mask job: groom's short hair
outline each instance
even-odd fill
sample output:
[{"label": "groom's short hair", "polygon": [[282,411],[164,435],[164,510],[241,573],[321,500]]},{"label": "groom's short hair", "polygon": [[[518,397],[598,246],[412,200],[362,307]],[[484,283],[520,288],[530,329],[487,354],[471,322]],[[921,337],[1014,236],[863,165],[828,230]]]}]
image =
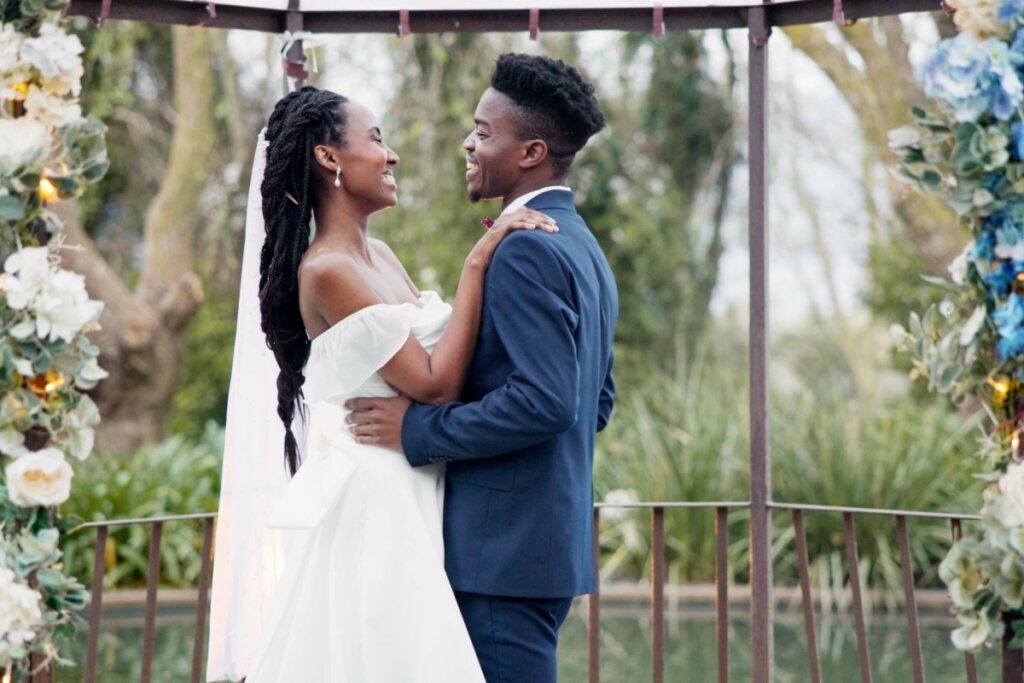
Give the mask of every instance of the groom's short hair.
[{"label": "groom's short hair", "polygon": [[586,82],[575,69],[562,61],[543,56],[507,53],[498,57],[496,69],[491,80],[491,87],[514,102],[512,117],[516,122],[521,139],[541,139],[545,141],[558,171],[564,173],[571,164],[576,153],[582,149],[590,138],[605,126],[605,120],[597,101],[593,86]]}]

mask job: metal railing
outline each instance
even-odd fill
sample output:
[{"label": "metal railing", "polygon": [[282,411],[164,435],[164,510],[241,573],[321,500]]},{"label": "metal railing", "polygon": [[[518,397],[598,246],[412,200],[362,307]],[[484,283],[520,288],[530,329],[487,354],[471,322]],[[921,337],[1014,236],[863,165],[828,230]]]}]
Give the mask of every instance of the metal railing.
[{"label": "metal railing", "polygon": [[[862,588],[856,519],[876,515],[891,518],[898,548],[904,614],[914,683],[926,683],[908,520],[917,519],[945,520],[950,524],[950,543],[961,537],[963,522],[979,520],[975,515],[768,502],[768,507],[778,515],[788,512],[791,516],[809,682],[822,683],[821,655],[816,635],[815,603],[811,585],[811,568],[806,529],[806,516],[823,515],[840,518],[852,615],[854,620],[860,681],[868,683],[874,680],[868,639],[867,616],[870,606]],[[204,675],[215,513],[148,518],[104,521],[80,525],[76,534],[95,530],[96,536],[84,673],[84,683],[102,681],[98,654],[102,615],[107,542],[111,528],[143,524],[150,525],[143,628],[141,683],[151,683],[161,567],[161,543],[165,524],[200,520],[202,524],[201,568],[197,588],[196,619],[190,681],[200,683]],[[717,683],[729,682],[729,594],[732,584],[729,566],[729,536],[730,512],[751,510],[748,501],[714,502],[643,502],[619,504],[597,503],[594,508],[595,565],[600,569],[600,532],[602,511],[612,508],[650,510],[651,529],[650,546],[650,600],[652,681],[665,683],[666,567],[666,511],[696,508],[714,513],[714,601]],[[588,683],[601,682],[601,589],[587,597]],[[1002,682],[1024,682],[1020,650],[1009,650],[1003,645]],[[762,600],[774,605],[773,584],[756,581],[757,564],[751,563],[748,586],[751,602]],[[964,654],[965,681],[977,683],[978,675],[974,656]],[[53,673],[42,671],[33,676],[30,683],[49,683]],[[754,675],[771,675],[771,661],[768,671],[758,671],[755,658]],[[766,585],[768,595],[757,594]]]}]

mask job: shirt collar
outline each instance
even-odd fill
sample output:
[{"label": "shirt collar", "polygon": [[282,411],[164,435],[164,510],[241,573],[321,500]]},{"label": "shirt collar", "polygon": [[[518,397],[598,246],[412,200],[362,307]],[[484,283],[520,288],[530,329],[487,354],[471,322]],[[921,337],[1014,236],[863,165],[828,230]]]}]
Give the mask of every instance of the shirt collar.
[{"label": "shirt collar", "polygon": [[572,192],[571,188],[567,186],[556,186],[547,186],[525,194],[510,202],[502,212],[501,215],[506,215],[523,207],[534,198],[546,192],[555,190]]}]

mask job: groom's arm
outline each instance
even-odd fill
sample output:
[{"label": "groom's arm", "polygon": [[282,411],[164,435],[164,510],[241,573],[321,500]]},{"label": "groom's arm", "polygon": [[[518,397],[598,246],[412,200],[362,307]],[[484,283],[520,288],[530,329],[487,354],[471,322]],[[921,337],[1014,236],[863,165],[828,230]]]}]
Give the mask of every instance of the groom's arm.
[{"label": "groom's arm", "polygon": [[557,236],[518,234],[508,236],[495,254],[487,280],[485,302],[491,310],[496,330],[514,368],[504,384],[473,403],[449,403],[438,406],[411,404],[403,419],[401,439],[404,452],[412,466],[428,465],[433,459],[462,460],[492,457],[536,444],[569,429],[576,423],[579,398],[579,368],[574,333],[579,318],[573,307],[569,273],[544,241]]}]

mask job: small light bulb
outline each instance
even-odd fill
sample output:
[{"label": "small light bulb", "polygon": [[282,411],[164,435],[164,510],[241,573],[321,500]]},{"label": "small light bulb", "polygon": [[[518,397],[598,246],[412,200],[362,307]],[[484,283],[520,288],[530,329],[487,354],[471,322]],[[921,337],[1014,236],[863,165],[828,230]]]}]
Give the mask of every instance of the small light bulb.
[{"label": "small light bulb", "polygon": [[44,176],[40,179],[38,191],[40,198],[45,202],[51,202],[56,200],[60,197],[57,188],[50,179]]},{"label": "small light bulb", "polygon": [[992,387],[998,399],[1005,398],[1010,388],[1009,382],[1004,379],[996,379],[990,376],[988,380],[989,385]]}]

